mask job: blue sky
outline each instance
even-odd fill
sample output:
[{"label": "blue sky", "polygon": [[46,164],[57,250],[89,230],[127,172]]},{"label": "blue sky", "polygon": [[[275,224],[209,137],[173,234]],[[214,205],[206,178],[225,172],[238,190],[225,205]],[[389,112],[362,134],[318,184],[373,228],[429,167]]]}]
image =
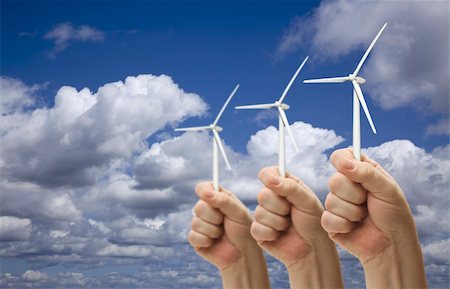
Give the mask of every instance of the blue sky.
[{"label": "blue sky", "polygon": [[[449,67],[449,5],[446,1],[360,2],[354,5],[347,1],[132,1],[10,1],[1,0],[1,52],[2,106],[0,163],[2,180],[0,192],[4,201],[0,209],[5,237],[0,244],[1,284],[19,288],[24,281],[41,288],[66,280],[67,286],[118,287],[125,275],[134,281],[127,286],[140,287],[150,275],[155,287],[170,288],[170,280],[180,279],[194,289],[219,285],[214,269],[205,264],[190,251],[182,235],[188,223],[176,224],[174,218],[185,216],[196,200],[190,193],[195,182],[210,177],[208,153],[198,156],[203,146],[209,148],[207,135],[181,135],[172,131],[174,126],[205,125],[212,121],[227,97],[238,82],[241,86],[221,121],[227,150],[236,166],[235,175],[223,174],[224,183],[243,192],[236,192],[251,207],[255,205],[256,169],[277,160],[270,144],[276,134],[268,127],[277,123],[273,115],[231,109],[234,105],[272,102],[277,99],[304,57],[310,57],[285,100],[292,107],[286,111],[302,151],[298,156],[288,156],[288,166],[323,197],[326,192],[326,180],[331,172],[325,161],[331,150],[351,145],[352,97],[350,84],[304,85],[302,79],[347,75],[353,71],[369,43],[386,20],[388,25],[360,74],[368,80],[362,87],[378,132],[373,135],[366,120],[362,119],[362,146],[383,164],[389,166],[405,190],[410,189],[411,200],[426,251],[427,272],[434,288],[448,286],[448,262],[436,256],[436,248],[448,252],[449,230],[445,224],[437,233],[424,230],[441,212],[448,215]],[[285,287],[285,272],[272,260],[274,286]],[[195,173],[169,169],[181,161],[198,166]],[[359,270],[356,276],[346,275],[347,286],[358,288],[363,276]],[[141,99],[131,99],[137,86],[149,92]],[[343,254],[346,271],[358,266],[354,260]],[[439,206],[425,198],[424,190],[443,200]],[[125,228],[134,226],[145,233],[147,242]],[[149,88],[162,85],[168,90],[160,93]],[[405,172],[422,172],[422,177],[413,178]],[[167,115],[158,117],[157,107],[167,110]],[[46,213],[54,205],[62,214]],[[168,257],[187,259],[178,263],[163,258]],[[179,231],[163,238],[163,230]],[[199,264],[191,271],[185,270],[186,264]],[[175,277],[161,274],[168,271],[178,272]],[[253,177],[255,181],[246,188],[241,187]],[[114,201],[115,211],[104,206]],[[112,88],[119,81],[120,92]],[[84,244],[82,248],[75,248],[74,243]],[[137,258],[133,250],[144,254]],[[56,34],[62,26],[65,32]]]}]

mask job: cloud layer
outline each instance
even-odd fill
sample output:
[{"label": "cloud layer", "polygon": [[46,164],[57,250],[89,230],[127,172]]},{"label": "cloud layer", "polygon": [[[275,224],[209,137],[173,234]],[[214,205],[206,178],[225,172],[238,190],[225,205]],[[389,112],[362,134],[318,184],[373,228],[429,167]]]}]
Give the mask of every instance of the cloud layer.
[{"label": "cloud layer", "polygon": [[[14,79],[0,78],[0,83],[10,91],[13,102],[1,117],[0,150],[0,200],[0,257],[4,260],[23,260],[33,267],[19,275],[3,270],[0,277],[0,287],[53,287],[57,285],[76,288],[125,287],[137,288],[147,286],[167,288],[217,288],[220,283],[216,270],[196,255],[184,240],[190,225],[192,207],[196,200],[193,188],[197,181],[211,179],[211,136],[205,133],[186,133],[174,136],[169,131],[165,140],[147,144],[148,137],[187,118],[205,114],[207,106],[198,95],[184,92],[169,76],[141,75],[101,86],[95,94],[87,89],[78,91],[70,87],[62,87],[56,94],[54,107],[29,108],[33,101],[33,89]],[[364,151],[384,166],[398,181],[405,192],[414,213],[423,245],[430,287],[443,289],[448,282],[448,263],[439,252],[448,249],[448,222],[441,216],[447,216],[449,204],[448,190],[450,177],[449,145],[427,152],[407,140],[393,140]],[[287,168],[301,178],[323,199],[327,192],[327,181],[333,170],[328,161],[329,153],[343,142],[343,138],[330,129],[318,128],[303,122],[294,122],[291,127],[301,151],[296,156],[287,138]],[[254,205],[260,185],[256,177],[259,168],[276,164],[278,130],[272,126],[257,132],[249,138],[246,154],[236,152],[225,143],[225,148],[234,169],[233,173],[221,170],[221,184],[233,191],[250,206]],[[363,275],[357,261],[343,252],[342,259],[348,287],[361,287]],[[81,268],[106,268],[113,266],[140,266],[135,273],[113,273],[96,276],[80,272]],[[288,288],[286,272],[279,263],[269,258],[272,281],[276,288]],[[65,273],[46,272],[49,266],[65,265]]]}]

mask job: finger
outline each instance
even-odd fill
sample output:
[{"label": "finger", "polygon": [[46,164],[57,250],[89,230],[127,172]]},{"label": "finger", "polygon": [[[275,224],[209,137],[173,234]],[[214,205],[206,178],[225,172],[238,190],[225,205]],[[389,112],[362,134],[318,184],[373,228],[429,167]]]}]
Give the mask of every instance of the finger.
[{"label": "finger", "polygon": [[290,223],[288,218],[280,216],[269,211],[268,211],[261,206],[257,206],[255,210],[254,217],[257,222],[278,231],[282,231],[286,229],[289,225]]},{"label": "finger", "polygon": [[346,201],[341,199],[333,193],[329,193],[326,198],[325,203],[326,210],[333,214],[344,218],[352,222],[362,221],[366,216],[367,212],[365,206],[359,206]]},{"label": "finger", "polygon": [[235,195],[228,191],[222,188],[219,189],[219,192],[215,192],[212,183],[208,182],[202,182],[196,185],[195,190],[198,196],[204,201],[214,208],[218,209],[222,213],[229,218],[234,221],[246,225],[250,225],[252,220],[251,216],[246,207],[242,203]]},{"label": "finger", "polygon": [[208,191],[204,196],[204,201],[214,208],[218,209],[219,211],[234,222],[250,226],[252,219],[250,214],[246,207],[242,205],[242,203],[236,201],[234,198],[227,194],[220,192]]},{"label": "finger", "polygon": [[215,241],[211,238],[207,236],[192,230],[191,230],[188,235],[188,240],[192,247],[197,248],[206,247],[210,247],[214,242]]},{"label": "finger", "polygon": [[401,196],[402,196],[401,191],[393,179],[387,176],[374,166],[367,162],[354,160],[350,150],[336,150],[330,157],[333,164],[336,168],[339,171],[351,180],[351,181],[359,183],[367,190],[373,194],[377,198],[383,200],[389,203],[394,203],[400,200]]},{"label": "finger", "polygon": [[290,203],[285,199],[287,198],[281,197],[279,196],[266,187],[263,187],[263,188],[259,193],[257,197],[258,199],[258,203],[267,210],[278,215],[283,216],[284,216],[290,213]]},{"label": "finger", "polygon": [[346,233],[351,232],[353,228],[355,223],[353,223],[346,219],[342,217],[333,214],[327,211],[324,211],[321,218],[321,224],[324,230],[329,233]]},{"label": "finger", "polygon": [[192,221],[191,227],[193,231],[200,233],[214,239],[219,237],[223,235],[223,230],[222,226],[217,226],[209,223],[197,217],[194,217]]},{"label": "finger", "polygon": [[264,185],[278,195],[284,197],[293,205],[299,210],[312,215],[318,216],[320,217],[323,211],[323,207],[316,195],[304,184],[302,182],[298,182],[290,178],[281,177],[270,168],[265,168],[260,171],[259,176]]},{"label": "finger", "polygon": [[195,215],[205,221],[214,225],[219,225],[223,223],[223,219],[224,217],[222,213],[218,210],[214,208],[204,201],[203,200],[199,200],[194,207],[194,211]]},{"label": "finger", "polygon": [[281,233],[269,227],[254,221],[251,226],[251,230],[250,231],[253,238],[259,242],[268,241],[273,241],[277,239],[280,234]]},{"label": "finger", "polygon": [[[263,179],[266,174],[277,175],[275,176],[280,176],[279,171],[277,166],[269,166],[271,167],[266,167],[260,170],[259,175],[260,180],[264,183],[264,181]],[[297,177],[291,173],[290,172],[286,172],[286,178],[292,179],[294,181],[298,183],[302,183],[302,181]]]},{"label": "finger", "polygon": [[367,192],[361,185],[354,182],[347,178],[346,176],[339,172],[335,172],[331,177],[329,181],[329,185],[330,191],[336,195],[340,198],[348,202],[358,205],[365,203],[367,199]]}]

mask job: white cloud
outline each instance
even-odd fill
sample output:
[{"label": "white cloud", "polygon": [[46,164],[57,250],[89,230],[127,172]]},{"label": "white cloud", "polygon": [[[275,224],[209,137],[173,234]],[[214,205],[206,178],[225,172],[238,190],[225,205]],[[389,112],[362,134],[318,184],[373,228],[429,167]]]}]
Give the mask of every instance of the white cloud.
[{"label": "white cloud", "polygon": [[434,238],[441,238],[450,231],[450,226],[448,220],[448,209],[450,205],[450,198],[448,194],[450,183],[450,159],[437,157],[416,146],[408,140],[397,140],[385,143],[379,146],[367,149],[367,154],[380,163],[395,179],[399,183],[405,194],[415,215],[417,225],[423,239]]},{"label": "white cloud", "polygon": [[24,218],[20,218],[8,216],[0,216],[0,241],[25,241],[29,239],[31,234],[32,227],[30,219]]},{"label": "white cloud", "polygon": [[[284,35],[278,47],[278,54],[283,55],[303,46],[310,46],[314,57],[323,59],[340,57],[357,50],[362,54],[383,24],[388,21],[388,26],[377,43],[362,71],[361,75],[367,78],[368,94],[385,109],[393,109],[402,107],[413,106],[425,113],[437,113],[449,116],[449,88],[448,84],[449,74],[449,24],[448,3],[444,1],[391,1],[360,1],[337,0],[333,1],[322,1],[320,5],[313,13],[303,17],[294,19]],[[351,71],[342,71],[344,76]],[[356,68],[358,57],[353,64]]]},{"label": "white cloud", "polygon": [[[202,115],[207,107],[198,95],[183,92],[168,76],[147,76],[128,77],[126,81],[107,84],[94,93],[86,89],[79,91],[69,87],[62,87],[55,98],[55,107],[38,109],[25,113],[19,109],[13,113],[24,116],[22,122],[5,130],[0,139],[0,171],[4,177],[0,182],[0,212],[8,218],[14,218],[15,229],[4,229],[13,233],[21,230],[20,242],[0,242],[0,256],[23,259],[33,263],[36,268],[59,264],[76,264],[84,266],[147,262],[148,275],[111,275],[95,278],[71,273],[67,275],[49,275],[43,286],[54,287],[65,279],[69,286],[109,287],[125,280],[142,287],[146,284],[157,284],[165,288],[177,288],[181,283],[175,283],[170,277],[188,282],[194,287],[213,288],[215,279],[203,277],[214,268],[196,256],[186,243],[186,236],[192,216],[191,209],[197,199],[193,189],[196,182],[211,179],[211,136],[205,133],[185,133],[173,138],[167,130],[163,140],[147,145],[145,138],[188,117]],[[449,204],[448,194],[450,163],[448,153],[450,146],[427,152],[407,140],[397,140],[364,150],[396,178],[405,192],[415,215],[421,239],[427,245],[424,249],[428,272],[445,272],[445,263],[434,253],[445,247],[439,241],[448,239],[449,226],[445,219]],[[328,179],[334,170],[329,163],[328,154],[345,140],[332,130],[314,127],[308,123],[296,122],[291,125],[300,151],[296,156],[290,141],[286,138],[287,168],[301,178],[322,198],[327,194]],[[261,167],[277,164],[278,132],[273,126],[257,131],[247,142],[247,153],[238,153],[225,143],[225,147],[234,171],[229,173],[221,168],[221,183],[248,203],[256,203],[256,195],[261,187],[256,175]],[[3,279],[18,288],[25,280],[24,276],[2,275]],[[285,276],[275,264],[271,264],[279,283]],[[345,260],[345,266],[355,268],[355,260]],[[179,260],[179,268],[166,261]],[[164,268],[171,268],[171,273],[162,273]],[[74,174],[81,171],[85,174],[74,178]],[[54,172],[60,175],[55,182]],[[157,113],[165,109],[166,115]],[[29,228],[24,220],[30,220]]]},{"label": "white cloud", "polygon": [[72,42],[103,42],[105,38],[105,32],[91,26],[85,25],[78,26],[78,27],[66,22],[67,23],[60,23],[56,25],[49,31],[44,35],[44,39],[50,40],[54,42],[54,47],[53,51],[48,55],[51,57],[55,57],[57,53],[62,51],[66,49]]},{"label": "white cloud", "polygon": [[[47,187],[62,186],[82,186],[94,183],[98,172],[115,159],[122,158],[127,159],[135,152],[145,148],[145,139],[149,136],[168,125],[172,125],[189,117],[202,115],[207,107],[197,94],[184,92],[169,76],[140,75],[136,77],[128,77],[124,82],[120,81],[106,84],[98,89],[96,94],[86,88],[79,91],[71,87],[62,87],[55,96],[55,107],[37,109],[28,114],[21,114],[20,126],[5,125],[6,129],[2,133],[0,151],[0,173],[11,181],[30,181]],[[1,122],[11,122],[10,114],[1,118]],[[22,93],[20,89],[17,94]]]},{"label": "white cloud", "polygon": [[30,282],[36,282],[40,281],[45,280],[48,278],[48,275],[45,273],[38,271],[28,270],[22,274],[22,277],[25,281]]},{"label": "white cloud", "polygon": [[[37,85],[29,86],[25,85],[22,81],[11,78],[0,76],[0,89],[2,97],[0,99],[0,116],[8,115],[22,112],[35,103],[34,94],[41,86]],[[7,124],[2,122],[1,124],[0,131],[1,133],[5,128],[2,127]]]}]

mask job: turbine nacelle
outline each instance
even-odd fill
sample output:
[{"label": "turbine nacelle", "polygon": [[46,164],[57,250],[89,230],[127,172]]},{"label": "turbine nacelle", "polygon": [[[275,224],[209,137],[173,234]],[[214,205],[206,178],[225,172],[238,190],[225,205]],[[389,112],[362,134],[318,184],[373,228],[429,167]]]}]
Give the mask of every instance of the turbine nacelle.
[{"label": "turbine nacelle", "polygon": [[354,80],[359,84],[364,84],[366,81],[366,79],[362,77],[356,76],[353,74],[349,74],[348,79],[349,81],[353,81]]},{"label": "turbine nacelle", "polygon": [[290,106],[284,103],[280,103],[279,101],[276,101],[274,104],[275,107],[278,107],[284,110],[288,110],[290,107]]},{"label": "turbine nacelle", "polygon": [[209,127],[211,130],[215,130],[215,131],[219,132],[223,131],[223,128],[219,126],[212,124],[210,124]]}]

